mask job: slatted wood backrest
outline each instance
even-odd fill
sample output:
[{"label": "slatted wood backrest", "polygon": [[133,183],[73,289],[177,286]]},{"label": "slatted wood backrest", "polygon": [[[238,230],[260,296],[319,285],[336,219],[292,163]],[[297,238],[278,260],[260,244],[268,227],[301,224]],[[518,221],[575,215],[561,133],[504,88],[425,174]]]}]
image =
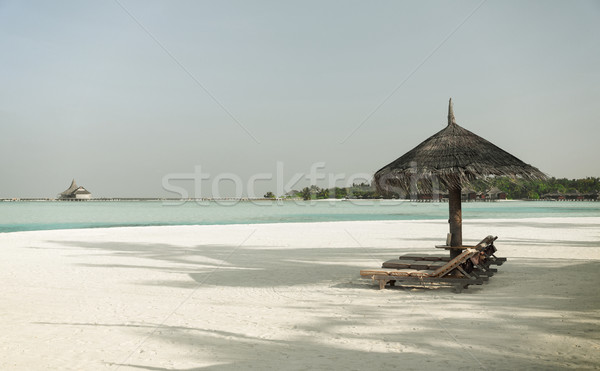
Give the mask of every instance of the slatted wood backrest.
[{"label": "slatted wood backrest", "polygon": [[442,277],[452,271],[472,257],[479,252],[478,250],[473,248],[466,249],[459,255],[443,266],[437,269],[429,275],[432,277]]},{"label": "slatted wood backrest", "polygon": [[493,243],[498,237],[496,236],[489,235],[486,237],[480,242],[475,246],[476,249],[481,250],[486,247]]}]

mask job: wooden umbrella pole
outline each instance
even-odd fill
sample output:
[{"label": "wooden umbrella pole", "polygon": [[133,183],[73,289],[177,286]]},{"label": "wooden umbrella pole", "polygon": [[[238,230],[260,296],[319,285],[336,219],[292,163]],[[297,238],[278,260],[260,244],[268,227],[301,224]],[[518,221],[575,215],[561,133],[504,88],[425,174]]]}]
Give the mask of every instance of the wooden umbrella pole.
[{"label": "wooden umbrella pole", "polygon": [[[461,187],[459,184],[458,186],[450,187],[449,190],[449,222],[451,237],[451,241],[450,246],[462,246],[462,222],[461,199]],[[460,254],[460,250],[451,249],[450,254],[452,259]]]}]

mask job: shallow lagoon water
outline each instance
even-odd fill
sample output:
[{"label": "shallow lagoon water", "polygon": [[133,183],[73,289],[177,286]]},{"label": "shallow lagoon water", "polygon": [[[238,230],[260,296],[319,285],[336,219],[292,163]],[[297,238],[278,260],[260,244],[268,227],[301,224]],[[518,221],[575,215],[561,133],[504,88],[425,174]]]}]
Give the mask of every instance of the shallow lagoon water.
[{"label": "shallow lagoon water", "polygon": [[[131,226],[241,224],[301,222],[350,221],[373,220],[413,220],[446,219],[448,215],[448,203],[397,201],[393,200],[301,201],[266,201],[218,202],[213,201],[193,202],[132,201],[51,202],[0,202],[0,232],[61,229]],[[600,202],[505,201],[496,202],[463,202],[463,219],[502,219],[556,217],[600,217]]]}]

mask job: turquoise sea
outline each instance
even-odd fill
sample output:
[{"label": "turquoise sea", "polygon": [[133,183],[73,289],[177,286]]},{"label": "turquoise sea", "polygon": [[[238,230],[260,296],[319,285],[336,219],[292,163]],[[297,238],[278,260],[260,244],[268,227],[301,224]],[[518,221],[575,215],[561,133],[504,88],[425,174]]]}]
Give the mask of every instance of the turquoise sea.
[{"label": "turquoise sea", "polygon": [[[351,200],[347,201],[286,201],[200,202],[177,203],[157,201],[117,202],[34,202],[0,202],[0,232],[103,227],[177,225],[244,224],[269,223],[382,220],[407,220],[446,219],[448,215],[448,203],[438,203],[380,200]],[[463,216],[464,220],[473,219],[529,218],[552,217],[600,217],[600,202],[508,201],[510,202],[477,202],[463,203]]]}]

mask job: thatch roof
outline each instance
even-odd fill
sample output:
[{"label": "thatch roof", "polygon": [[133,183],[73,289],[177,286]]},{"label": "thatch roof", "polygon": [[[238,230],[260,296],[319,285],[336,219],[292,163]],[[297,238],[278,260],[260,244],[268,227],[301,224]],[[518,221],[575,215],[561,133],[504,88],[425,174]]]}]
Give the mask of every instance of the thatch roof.
[{"label": "thatch roof", "polygon": [[498,188],[498,187],[495,186],[486,192],[489,195],[496,195],[500,193],[504,193],[503,191]]},{"label": "thatch roof", "polygon": [[69,188],[61,193],[59,194],[62,196],[67,196],[71,195],[79,188],[76,183],[74,179],[73,179],[71,184]]},{"label": "thatch roof", "polygon": [[91,192],[90,192],[82,186],[79,186],[73,193],[74,195],[81,194],[91,194]]},{"label": "thatch roof", "polygon": [[462,194],[466,194],[477,193],[475,190],[469,187],[467,187],[462,189]]},{"label": "thatch roof", "polygon": [[415,184],[415,177],[419,177],[419,186],[431,189],[432,180],[437,179],[447,187],[452,188],[467,184],[474,179],[492,176],[507,176],[513,178],[536,179],[545,179],[546,175],[536,168],[522,161],[488,141],[465,129],[457,124],[453,112],[452,99],[449,103],[448,124],[445,128],[427,139],[405,154],[376,172],[375,181],[379,190],[388,190],[392,187],[398,187],[406,191],[410,189],[411,183]]},{"label": "thatch roof", "polygon": [[543,198],[548,197],[558,197],[566,195],[559,191],[556,192],[548,193],[539,196]]},{"label": "thatch roof", "polygon": [[74,178],[69,188],[61,193],[59,195],[60,198],[68,198],[75,197],[73,196],[80,194],[78,195],[92,194],[82,186],[78,186],[75,181]]}]

